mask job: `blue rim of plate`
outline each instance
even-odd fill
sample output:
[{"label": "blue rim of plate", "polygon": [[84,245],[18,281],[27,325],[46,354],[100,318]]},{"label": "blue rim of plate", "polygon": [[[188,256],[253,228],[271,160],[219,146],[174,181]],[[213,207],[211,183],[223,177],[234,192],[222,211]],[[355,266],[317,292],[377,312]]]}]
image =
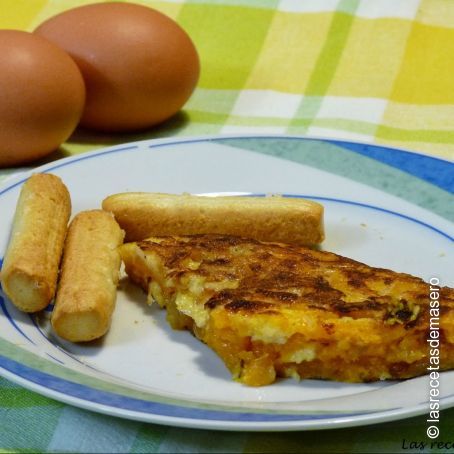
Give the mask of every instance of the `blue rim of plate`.
[{"label": "blue rim of plate", "polygon": [[[113,415],[153,422],[165,422],[171,425],[208,428],[234,428],[243,427],[249,430],[290,429],[301,429],[307,427],[327,428],[351,426],[358,422],[377,422],[411,416],[425,412],[427,405],[425,401],[411,408],[399,407],[378,411],[336,412],[325,412],[305,414],[300,412],[282,413],[242,409],[237,407],[214,409],[221,406],[211,405],[196,406],[186,403],[168,401],[163,403],[161,398],[153,400],[137,398],[84,385],[71,380],[47,373],[34,367],[2,354],[0,342],[0,371],[5,377],[33,390],[67,403]],[[440,166],[450,166],[449,162],[416,153],[371,145],[365,145],[349,142],[288,136],[234,136],[231,140],[248,139],[312,140],[319,142],[342,144],[343,148],[357,153],[366,154],[370,151],[370,157],[376,159],[378,151],[385,151],[399,156],[394,160],[389,156],[378,160],[396,168],[405,156],[406,165],[404,170],[445,190],[454,189],[446,186],[446,181],[437,181]],[[85,160],[109,154],[139,150],[141,145],[151,141],[144,141],[126,146],[122,145],[111,147],[79,156],[71,157],[40,167],[34,171],[47,172]],[[355,205],[384,212],[390,215],[398,216],[427,228],[453,242],[454,240],[449,234],[431,225],[406,215],[383,208],[348,200],[307,195],[297,195],[306,198]],[[190,143],[228,141],[230,137],[190,139],[147,144],[150,149]],[[21,331],[7,309],[7,305],[0,295],[0,308],[15,329]],[[0,196],[26,181],[28,174],[0,190]],[[446,396],[441,400],[450,405],[454,404],[453,396]],[[427,172],[428,162],[435,166],[436,173]],[[39,364],[49,360],[41,358],[36,359]],[[222,427],[222,423],[227,423],[228,427]],[[93,403],[100,404],[95,409]],[[0,338],[3,343],[8,341]],[[20,333],[27,338],[26,333]],[[66,369],[64,365],[57,366]]]}]

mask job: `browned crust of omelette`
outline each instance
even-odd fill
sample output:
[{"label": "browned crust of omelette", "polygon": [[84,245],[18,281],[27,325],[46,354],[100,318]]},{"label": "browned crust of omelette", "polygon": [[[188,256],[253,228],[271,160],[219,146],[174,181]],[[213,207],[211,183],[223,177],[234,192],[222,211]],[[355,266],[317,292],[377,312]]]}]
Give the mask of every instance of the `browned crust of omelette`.
[{"label": "browned crust of omelette", "polygon": [[[190,330],[220,355],[235,377],[246,384],[257,385],[270,383],[278,376],[293,376],[303,378],[321,378],[355,382],[410,377],[424,374],[428,365],[429,295],[431,286],[419,278],[385,269],[375,268],[332,253],[293,246],[220,235],[195,235],[182,237],[157,237],[124,246],[122,252],[128,274],[166,308],[172,326]],[[454,290],[444,286],[441,290],[440,332],[442,369],[454,368]],[[151,256],[156,266],[149,268]]]}]

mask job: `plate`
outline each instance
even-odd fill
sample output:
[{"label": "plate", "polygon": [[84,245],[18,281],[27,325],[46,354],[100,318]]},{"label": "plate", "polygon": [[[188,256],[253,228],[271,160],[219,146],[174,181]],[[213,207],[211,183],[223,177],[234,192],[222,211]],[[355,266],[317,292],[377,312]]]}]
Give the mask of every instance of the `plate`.
[{"label": "plate", "polygon": [[[268,137],[223,137],[135,142],[73,157],[40,167],[37,171],[54,173],[64,180],[72,194],[73,212],[99,207],[103,198],[112,193],[127,191],[187,192],[207,195],[277,193],[292,196],[301,196],[321,202],[325,207],[326,240],[323,248],[372,265],[410,273],[428,280],[436,277],[442,285],[454,286],[454,259],[451,253],[454,215],[452,209],[453,163],[414,153],[339,141],[272,136]],[[282,380],[270,386],[252,388],[233,382],[222,362],[210,349],[186,332],[172,331],[165,320],[165,313],[155,306],[147,307],[143,293],[122,279],[111,329],[104,339],[90,344],[74,345],[57,338],[49,327],[49,311],[33,316],[18,312],[4,296],[0,300],[0,374],[32,390],[66,403],[115,416],[177,426],[226,430],[301,430],[352,426],[399,419],[428,412],[429,388],[428,376],[405,381],[352,384],[315,380]],[[0,257],[4,256],[17,197],[27,174],[8,181],[0,189]],[[454,405],[454,371],[441,374],[440,401],[443,409]]]}]

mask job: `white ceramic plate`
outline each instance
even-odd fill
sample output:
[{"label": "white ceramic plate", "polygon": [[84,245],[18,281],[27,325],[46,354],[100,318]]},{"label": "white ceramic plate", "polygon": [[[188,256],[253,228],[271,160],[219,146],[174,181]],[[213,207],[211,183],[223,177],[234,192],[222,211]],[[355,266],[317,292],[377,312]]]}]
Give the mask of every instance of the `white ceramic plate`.
[{"label": "white ceramic plate", "polygon": [[[113,193],[127,191],[185,192],[210,194],[241,193],[279,193],[312,198],[324,204],[326,211],[326,238],[323,248],[373,265],[411,273],[427,280],[436,276],[443,285],[454,286],[452,246],[452,163],[407,152],[357,144],[290,137],[236,137],[224,138],[148,141],[118,146],[48,164],[37,170],[57,174],[65,181],[72,195],[73,212],[99,207],[103,197]],[[249,388],[232,381],[229,373],[216,355],[187,332],[172,331],[166,322],[164,310],[146,306],[144,295],[124,279],[121,283],[111,329],[103,340],[87,345],[74,345],[57,338],[49,328],[48,311],[34,317],[18,312],[6,298],[0,298],[0,374],[32,390],[70,404],[116,416],[170,425],[231,430],[286,430],[319,429],[367,424],[417,415],[428,411],[428,377],[398,382],[382,382],[370,384],[348,384],[314,380],[295,381],[288,379],[262,388]],[[8,181],[0,189],[0,258],[4,255],[17,198],[26,175]],[[445,408],[454,405],[454,372],[445,372],[441,380],[441,404]]]}]

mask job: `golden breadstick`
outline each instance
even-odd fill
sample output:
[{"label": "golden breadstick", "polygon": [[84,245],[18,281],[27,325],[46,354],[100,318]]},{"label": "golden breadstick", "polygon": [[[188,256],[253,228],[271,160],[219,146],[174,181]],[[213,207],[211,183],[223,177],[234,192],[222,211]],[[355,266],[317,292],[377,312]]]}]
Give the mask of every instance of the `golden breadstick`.
[{"label": "golden breadstick", "polygon": [[58,270],[71,209],[70,195],[66,187],[57,176],[50,174],[34,174],[23,185],[16,208],[10,242],[5,257],[1,274],[1,281],[4,292],[19,309],[26,312],[35,312],[41,310],[47,306],[54,296],[57,282]]},{"label": "golden breadstick", "polygon": [[204,234],[223,234],[247,237],[259,240],[307,245],[320,243],[324,239],[323,218],[323,207],[317,203],[299,198],[269,197],[209,197],[152,193],[122,193],[107,197],[102,204],[104,210],[112,212],[121,227],[126,231],[126,241],[137,241],[152,236]]},{"label": "golden breadstick", "polygon": [[63,338],[74,342],[89,341],[100,337],[106,333],[110,326],[111,318],[114,308],[121,260],[117,248],[122,244],[124,234],[111,214],[101,210],[93,210],[79,213],[72,221],[69,227],[64,251],[61,274],[55,305],[51,319],[52,326],[58,335]]}]

